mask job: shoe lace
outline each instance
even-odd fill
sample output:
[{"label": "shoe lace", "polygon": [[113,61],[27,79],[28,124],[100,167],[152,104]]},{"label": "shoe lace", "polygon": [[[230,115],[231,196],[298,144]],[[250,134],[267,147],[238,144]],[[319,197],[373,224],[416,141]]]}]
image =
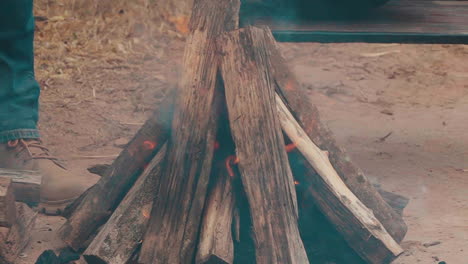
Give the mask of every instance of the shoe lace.
[{"label": "shoe lace", "polygon": [[[8,146],[12,148],[15,148],[19,146],[26,150],[31,158],[32,159],[41,160],[39,159],[45,160],[49,160],[56,164],[58,166],[64,169],[66,169],[63,163],[60,159],[56,157],[51,155],[49,149],[43,145],[42,141],[38,139],[25,140],[23,139],[16,139],[18,140],[13,140],[8,142]],[[36,151],[32,151],[33,148]]]}]

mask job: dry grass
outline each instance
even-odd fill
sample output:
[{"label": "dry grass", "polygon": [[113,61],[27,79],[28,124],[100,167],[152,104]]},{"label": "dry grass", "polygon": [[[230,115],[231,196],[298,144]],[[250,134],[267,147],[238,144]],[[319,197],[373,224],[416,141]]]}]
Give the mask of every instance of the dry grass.
[{"label": "dry grass", "polygon": [[180,28],[175,21],[166,21],[155,4],[153,0],[133,0],[129,1],[121,0],[36,0],[35,5],[36,27],[36,71],[43,88],[47,89],[50,80],[57,79],[70,79],[73,74],[80,74],[85,66],[98,64],[102,67],[124,67],[133,60],[141,60],[150,54],[152,58],[160,56],[162,51],[159,39],[172,37],[183,38],[183,32],[176,31]]}]

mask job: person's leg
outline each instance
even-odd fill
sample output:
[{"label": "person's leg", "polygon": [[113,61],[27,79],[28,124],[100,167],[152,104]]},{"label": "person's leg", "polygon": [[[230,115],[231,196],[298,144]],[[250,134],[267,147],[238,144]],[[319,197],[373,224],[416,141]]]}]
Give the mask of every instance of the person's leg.
[{"label": "person's leg", "polygon": [[24,139],[39,138],[39,134],[36,127],[38,119],[38,101],[40,92],[40,88],[34,77],[34,64],[33,45],[34,31],[33,4],[32,0],[1,0],[0,3],[0,143],[18,139]]},{"label": "person's leg", "polygon": [[38,170],[42,173],[41,193],[39,209],[51,214],[57,214],[86,190],[96,182],[97,178],[90,175],[74,175],[64,167],[60,160],[50,155],[48,150],[39,139],[39,134],[37,130],[38,112],[38,103],[40,88],[34,77],[34,62],[33,47],[34,35],[33,0],[0,0],[0,168],[31,170]]}]

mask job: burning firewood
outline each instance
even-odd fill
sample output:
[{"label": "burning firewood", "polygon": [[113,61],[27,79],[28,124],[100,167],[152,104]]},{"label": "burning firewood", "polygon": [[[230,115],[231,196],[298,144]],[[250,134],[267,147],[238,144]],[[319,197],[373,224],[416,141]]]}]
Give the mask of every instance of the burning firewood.
[{"label": "burning firewood", "polygon": [[139,174],[152,158],[163,146],[169,136],[170,124],[172,117],[172,111],[173,97],[169,95],[163,101],[156,109],[152,115],[122,152],[112,165],[100,179],[98,183],[82,195],[71,207],[74,208],[66,223],[60,228],[59,233],[62,239],[71,247],[77,250],[83,247],[85,243],[90,237],[108,218],[137,179]]},{"label": "burning firewood", "polygon": [[[76,249],[82,248],[101,225],[105,224],[83,254],[92,263],[226,263],[299,263],[315,262],[307,235],[304,219],[318,219],[327,226],[328,234],[317,233],[317,240],[333,251],[337,245],[347,261],[362,261],[372,264],[388,263],[403,251],[398,244],[407,232],[402,217],[389,206],[335,141],[332,134],[320,121],[317,110],[299,89],[299,84],[287,67],[268,29],[251,28],[238,29],[239,0],[195,0],[183,62],[183,72],[179,85],[173,120],[169,100],[156,111],[96,185],[85,193],[74,205],[72,214],[60,232],[66,243]],[[393,206],[402,207],[405,201],[392,196]],[[142,175],[143,167],[155,156],[154,160]],[[297,189],[301,195],[301,207],[298,206]],[[302,214],[301,226],[297,221]],[[165,143],[167,150],[160,150]]]},{"label": "burning firewood", "polygon": [[221,83],[217,77],[218,69],[218,56],[216,48],[216,38],[223,32],[235,29],[238,24],[239,0],[199,0],[194,3],[191,20],[189,26],[191,31],[187,39],[183,63],[183,71],[179,86],[179,92],[172,129],[172,135],[169,143],[167,163],[158,192],[158,197],[154,202],[151,218],[144,238],[139,261],[143,263],[190,263],[194,257],[201,219],[207,192],[207,187],[210,175],[220,107],[224,100],[219,90]]},{"label": "burning firewood", "polygon": [[161,174],[166,151],[164,146],[159,153],[153,158],[135,184],[103,227],[88,247],[83,254],[85,259],[90,263],[101,263],[124,264],[130,259],[136,250],[142,239],[150,216],[152,204]]},{"label": "burning firewood", "polygon": [[368,208],[372,210],[377,218],[397,242],[400,242],[406,234],[407,228],[402,217],[395,212],[382,198],[363,173],[350,159],[347,153],[337,144],[331,131],[321,122],[318,110],[308,99],[308,96],[300,89],[300,85],[296,78],[287,65],[278,48],[271,32],[269,29],[266,38],[267,48],[271,54],[271,63],[274,79],[277,85],[277,92],[284,101],[288,108],[309,137],[320,149],[328,151],[330,162],[348,187]]},{"label": "burning firewood", "polygon": [[268,59],[268,52],[264,48],[263,41],[260,37],[259,29],[251,28],[245,28],[225,35],[219,42],[224,56],[221,66],[223,79],[225,84],[226,99],[231,129],[236,147],[236,152],[239,159],[239,168],[243,185],[249,204],[253,227],[257,263],[309,263],[304,249],[297,224],[298,214],[294,181],[290,169],[278,118],[275,107],[274,88],[268,67],[265,63]]}]

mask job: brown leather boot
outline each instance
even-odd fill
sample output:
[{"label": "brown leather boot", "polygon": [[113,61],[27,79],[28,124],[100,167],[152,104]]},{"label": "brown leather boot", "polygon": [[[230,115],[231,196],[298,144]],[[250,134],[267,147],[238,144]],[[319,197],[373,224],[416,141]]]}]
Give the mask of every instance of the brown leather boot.
[{"label": "brown leather boot", "polygon": [[90,175],[74,175],[69,171],[59,159],[49,154],[49,150],[44,146],[40,140],[36,139],[18,139],[0,145],[0,167],[10,169],[37,170],[41,171],[43,178],[41,188],[41,200],[39,205],[39,209],[46,214],[56,215],[61,213],[65,207],[71,203],[90,187],[96,183],[98,179],[94,176]]}]

